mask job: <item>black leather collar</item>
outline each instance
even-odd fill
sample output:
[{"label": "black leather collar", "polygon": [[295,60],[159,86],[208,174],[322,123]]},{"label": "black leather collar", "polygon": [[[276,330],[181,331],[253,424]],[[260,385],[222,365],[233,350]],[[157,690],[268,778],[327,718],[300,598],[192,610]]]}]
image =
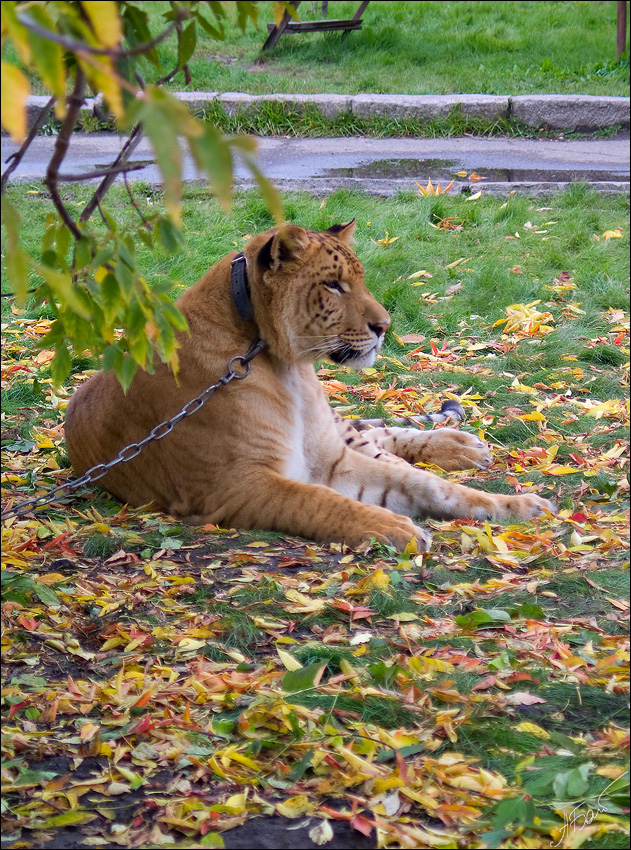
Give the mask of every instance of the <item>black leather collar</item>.
[{"label": "black leather collar", "polygon": [[240,318],[245,322],[253,321],[254,317],[254,313],[250,293],[250,287],[247,275],[247,266],[246,259],[241,252],[231,262],[231,269],[230,278],[232,295],[234,303]]}]

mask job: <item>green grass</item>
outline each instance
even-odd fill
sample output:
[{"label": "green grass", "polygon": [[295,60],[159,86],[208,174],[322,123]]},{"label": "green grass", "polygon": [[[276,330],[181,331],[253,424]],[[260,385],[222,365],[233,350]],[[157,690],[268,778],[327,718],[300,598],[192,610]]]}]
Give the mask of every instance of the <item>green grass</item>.
[{"label": "green grass", "polygon": [[[435,366],[431,378],[460,392],[470,388],[493,397],[493,407],[529,408],[529,395],[509,388],[517,375],[528,375],[521,383],[563,381],[576,397],[620,398],[624,389],[626,353],[615,342],[607,316],[628,304],[628,197],[604,196],[578,185],[561,195],[535,200],[516,195],[507,200],[486,195],[473,203],[457,196],[422,197],[410,191],[389,199],[376,200],[360,193],[338,191],[323,203],[303,194],[284,197],[286,218],[314,230],[357,217],[357,252],[365,267],[368,286],[392,314],[393,326],[386,343],[382,368],[385,376],[405,383],[413,362],[406,353],[411,347],[395,339],[413,332],[428,337],[422,349],[430,353],[429,339],[454,350],[465,342],[487,345],[471,359],[483,370],[452,371]],[[205,188],[186,187],[182,221],[188,248],[176,256],[158,258],[139,248],[139,258],[151,283],[168,278],[189,286],[226,252],[242,245],[244,236],[271,227],[272,219],[262,202],[253,193],[236,196],[232,216],[221,213]],[[508,305],[534,303],[553,315],[553,332],[532,342],[526,339],[498,351],[502,329],[492,324],[505,318]],[[22,217],[24,247],[36,256],[40,229],[49,206],[44,193],[27,195],[23,186],[8,190]],[[44,396],[27,373],[17,373],[4,398],[11,411],[40,406]],[[532,440],[538,433],[537,423],[513,419],[496,424],[499,441]],[[122,225],[131,218],[124,193],[116,189],[108,199],[108,209]],[[363,415],[375,412],[367,401],[360,403],[366,378],[349,372],[350,394]],[[64,193],[69,210],[80,207],[87,190],[76,187]],[[440,231],[430,225],[446,217],[454,217],[463,223],[460,231]],[[577,289],[554,291],[554,281],[562,271],[570,275]],[[423,268],[433,276],[418,287],[408,277]],[[603,233],[620,227],[623,237],[604,240]],[[574,423],[556,423],[560,433],[573,434]],[[398,240],[385,248],[379,243],[386,231]],[[9,318],[11,299],[2,299],[3,319]],[[140,201],[149,196],[140,183],[134,192]],[[74,371],[93,364],[78,357]],[[23,315],[38,318],[46,314],[39,309]],[[523,227],[528,222],[545,235]],[[452,269],[447,267],[462,258],[463,262]]]},{"label": "green grass", "polygon": [[[301,34],[282,37],[274,50],[261,56],[261,48],[267,34],[266,24],[273,20],[271,2],[259,2],[259,27],[256,31],[249,23],[243,35],[235,25],[228,28],[225,42],[216,42],[200,33],[197,50],[190,64],[192,79],[189,90],[241,91],[250,93],[291,92],[446,94],[472,92],[514,95],[545,92],[628,95],[628,58],[615,62],[616,2],[583,3],[551,2],[461,2],[372,2],[364,13],[362,30],[350,33],[344,40],[339,32]],[[357,9],[356,2],[330,2],[329,17],[350,18]],[[320,16],[319,4],[303,3],[298,14],[306,20]],[[159,49],[166,62],[173,62],[173,49],[170,44]],[[144,3],[157,23],[159,16],[156,4]],[[172,84],[175,89],[185,88],[181,73]]]},{"label": "green grass", "polygon": [[[535,127],[527,125],[515,117],[498,117],[494,120],[465,115],[459,105],[454,106],[447,116],[430,119],[396,118],[381,116],[363,118],[348,112],[334,118],[326,118],[315,104],[308,104],[298,109],[289,104],[271,102],[243,108],[229,115],[220,102],[213,102],[199,112],[198,116],[216,126],[225,134],[247,134],[259,136],[270,136],[274,135],[309,138],[367,136],[380,138],[397,137],[445,138],[466,135],[524,137],[558,137],[558,132],[549,131],[545,126]],[[599,131],[601,136],[615,134],[620,127],[616,126]],[[580,137],[584,135],[568,129],[564,134],[565,138]],[[88,123],[82,128],[90,132],[93,127]]]},{"label": "green grass", "polygon": [[[169,84],[175,90],[204,91],[238,91],[250,93],[396,93],[419,94],[478,93],[509,95],[548,93],[573,94],[629,95],[628,51],[616,62],[616,2],[525,2],[473,2],[469,0],[432,2],[372,2],[363,14],[363,28],[344,39],[338,31],[283,36],[272,52],[260,53],[267,34],[267,23],[273,21],[272,2],[259,2],[259,24],[257,29],[249,21],[243,33],[230,13],[224,41],[215,41],[198,26],[196,51],[189,63],[192,80],[187,86],[182,72]],[[176,65],[176,44],[171,37],[157,47],[164,68],[159,71],[147,63],[141,70],[147,82],[152,82]],[[329,18],[350,18],[356,10],[357,2],[336,2],[329,5]],[[154,35],[164,27],[161,4],[144,2]],[[298,11],[303,21],[320,16],[319,4],[304,2]],[[11,47],[6,52],[8,59],[15,59]],[[34,93],[41,93],[41,87],[34,83]]]}]

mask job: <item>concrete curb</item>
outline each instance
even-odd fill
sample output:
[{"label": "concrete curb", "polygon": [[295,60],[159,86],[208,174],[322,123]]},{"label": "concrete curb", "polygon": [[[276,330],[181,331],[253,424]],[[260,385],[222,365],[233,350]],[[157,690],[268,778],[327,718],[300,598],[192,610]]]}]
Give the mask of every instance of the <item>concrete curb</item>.
[{"label": "concrete curb", "polygon": [[[371,196],[384,197],[394,196],[399,192],[412,192],[410,180],[353,178],[313,178],[294,179],[274,178],[274,186],[283,193],[306,192],[317,197],[325,197],[341,189],[349,191],[359,191]],[[505,196],[514,191],[530,196],[548,195],[563,192],[576,185],[576,182],[562,181],[534,181],[498,182],[485,182],[482,187],[485,195]],[[601,181],[590,184],[591,188],[603,194],[625,194],[629,192],[629,183],[621,181]],[[258,188],[252,178],[235,177],[234,185],[235,191],[246,191]],[[468,195],[472,193],[471,183],[454,182],[449,196]],[[204,186],[204,181],[189,181]]]},{"label": "concrete curb", "polygon": [[[215,103],[220,103],[230,117],[241,111],[260,109],[267,104],[285,104],[294,111],[300,112],[309,106],[317,107],[325,118],[334,119],[347,115],[354,115],[361,118],[382,117],[395,120],[409,118],[424,121],[447,117],[454,107],[459,107],[464,115],[489,120],[515,118],[530,126],[558,130],[591,132],[619,125],[626,130],[631,126],[629,98],[585,95],[543,95],[503,96],[472,94],[444,95],[405,95],[361,94],[357,95],[323,94],[306,95],[289,94],[252,95],[236,92],[182,92],[174,95],[195,113],[201,112]],[[46,96],[31,96],[26,100],[29,128],[33,125],[48,100]],[[84,116],[93,115],[101,120],[107,120],[107,113],[100,98],[86,100],[82,111]]]}]

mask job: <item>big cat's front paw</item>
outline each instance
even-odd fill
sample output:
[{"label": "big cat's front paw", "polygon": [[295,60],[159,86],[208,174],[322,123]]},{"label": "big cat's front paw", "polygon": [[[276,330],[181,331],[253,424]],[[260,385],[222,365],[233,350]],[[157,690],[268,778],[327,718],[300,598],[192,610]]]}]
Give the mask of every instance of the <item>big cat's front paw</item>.
[{"label": "big cat's front paw", "polygon": [[491,455],[488,445],[474,434],[449,428],[443,428],[430,432],[427,436],[427,441],[424,459],[447,471],[456,471],[474,468],[485,469],[491,465],[492,461]]},{"label": "big cat's front paw", "polygon": [[556,514],[557,512],[556,506],[550,501],[534,494],[524,494],[511,497],[510,511],[512,515],[524,520],[529,520],[543,516],[547,513]]},{"label": "big cat's front paw", "polygon": [[413,538],[415,539],[419,553],[429,551],[431,544],[431,535],[407,517],[394,515],[386,521],[374,521],[370,523],[370,527],[365,530],[363,536],[363,542],[367,543],[372,540],[395,547],[399,552],[403,551]]},{"label": "big cat's front paw", "polygon": [[554,515],[557,511],[555,505],[550,501],[533,494],[507,495],[488,494],[477,491],[471,498],[471,507],[470,514],[474,519],[506,520],[512,518],[526,521],[545,516],[547,512]]}]

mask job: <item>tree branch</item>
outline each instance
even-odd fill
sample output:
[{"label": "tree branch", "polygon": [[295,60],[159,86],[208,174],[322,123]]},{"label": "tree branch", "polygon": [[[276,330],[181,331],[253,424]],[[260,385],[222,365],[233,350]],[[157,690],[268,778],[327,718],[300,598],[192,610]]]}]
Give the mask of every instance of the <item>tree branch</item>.
[{"label": "tree branch", "polygon": [[25,28],[46,39],[59,44],[72,52],[86,52],[94,54],[109,56],[113,58],[127,57],[142,54],[150,50],[170,35],[177,23],[172,22],[160,35],[148,42],[129,49],[99,48],[88,45],[84,42],[79,42],[50,30],[36,23],[24,14],[17,14],[18,20]]},{"label": "tree branch", "polygon": [[85,75],[81,68],[77,66],[75,83],[72,94],[67,98],[67,112],[56,140],[52,156],[49,162],[44,182],[50,193],[51,198],[63,221],[77,240],[81,239],[81,232],[65,207],[58,190],[59,169],[68,149],[71,136],[84,99],[85,83]]},{"label": "tree branch", "polygon": [[[103,180],[82,212],[79,219],[82,223],[88,221],[92,214],[99,205],[102,199],[109,189],[116,177],[116,173],[110,173]],[[142,139],[142,127],[139,123],[133,130],[117,157],[109,168],[114,169],[121,164],[127,162],[129,158]]]},{"label": "tree branch", "polygon": [[127,179],[127,174],[123,171],[123,178],[125,187],[132,205],[138,214],[148,231],[153,231],[153,225],[147,220],[134,197],[133,196],[131,188]]},{"label": "tree branch", "polygon": [[57,175],[58,182],[79,182],[112,175],[115,177],[126,172],[139,170],[151,165],[155,164],[155,160],[146,160],[130,164],[122,164],[117,167],[107,167],[90,172],[86,172],[81,174],[71,174]]},{"label": "tree branch", "polygon": [[41,111],[20,149],[9,156],[6,161],[9,165],[2,175],[1,182],[1,193],[4,194],[7,181],[10,175],[18,166],[32,142],[39,132],[45,123],[56,100],[56,96],[52,96]]}]

